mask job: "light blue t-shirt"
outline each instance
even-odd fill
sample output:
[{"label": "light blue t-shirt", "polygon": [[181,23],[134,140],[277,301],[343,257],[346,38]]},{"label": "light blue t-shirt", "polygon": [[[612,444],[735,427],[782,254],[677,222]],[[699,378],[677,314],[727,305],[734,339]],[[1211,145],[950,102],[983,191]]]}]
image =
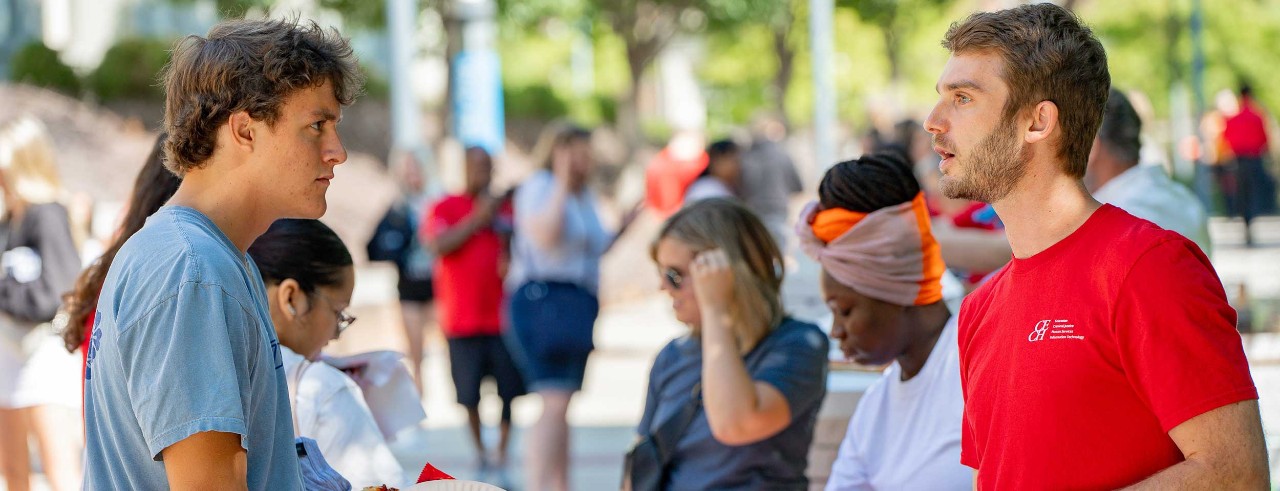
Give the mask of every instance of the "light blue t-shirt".
[{"label": "light blue t-shirt", "polygon": [[512,247],[512,261],[505,284],[511,291],[527,280],[560,281],[575,284],[593,292],[597,291],[599,282],[599,261],[614,237],[602,227],[598,214],[599,203],[595,195],[587,188],[567,197],[560,239],[556,247],[549,249],[538,248],[528,236],[527,227],[531,226],[531,218],[544,213],[555,190],[555,179],[551,171],[541,170],[529,177],[517,190],[514,197],[515,231]]},{"label": "light blue t-shirt", "polygon": [[168,489],[162,450],[201,431],[236,433],[247,452],[247,489],[293,490],[302,488],[294,439],[288,393],[279,346],[267,309],[265,289],[256,266],[205,216],[190,208],[169,206],[159,209],[120,250],[110,269],[101,292],[85,372],[85,409],[86,451],[84,489]]}]

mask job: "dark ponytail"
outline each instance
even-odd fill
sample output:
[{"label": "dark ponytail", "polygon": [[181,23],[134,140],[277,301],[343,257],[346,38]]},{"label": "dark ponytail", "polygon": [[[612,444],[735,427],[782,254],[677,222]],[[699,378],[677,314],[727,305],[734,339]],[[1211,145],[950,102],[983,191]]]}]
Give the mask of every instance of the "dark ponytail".
[{"label": "dark ponytail", "polygon": [[260,270],[264,283],[271,285],[290,279],[297,281],[302,291],[310,295],[319,287],[333,286],[341,282],[343,269],[354,263],[346,246],[333,230],[318,220],[306,219],[281,219],[273,223],[268,230],[251,245],[248,252]]}]

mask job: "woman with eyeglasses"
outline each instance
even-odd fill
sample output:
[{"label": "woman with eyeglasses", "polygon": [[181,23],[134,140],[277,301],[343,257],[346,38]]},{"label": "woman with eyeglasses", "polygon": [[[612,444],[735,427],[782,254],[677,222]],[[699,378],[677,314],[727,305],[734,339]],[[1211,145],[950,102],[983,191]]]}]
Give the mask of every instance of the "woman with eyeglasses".
[{"label": "woman with eyeglasses", "polygon": [[347,313],[355,283],[353,261],[347,248],[333,231],[318,220],[284,219],[276,221],[247,251],[260,271],[266,286],[269,312],[277,334],[292,405],[297,436],[314,439],[327,462],[351,483],[358,486],[379,483],[404,483],[404,471],[391,453],[356,383],[341,371],[325,363],[318,363],[323,347],[341,335],[356,319]]},{"label": "woman with eyeglasses", "polygon": [[659,353],[651,372],[645,409],[637,432],[642,441],[657,434],[658,461],[645,469],[633,464],[629,484],[657,474],[660,489],[808,489],[807,457],[820,405],[826,393],[828,339],[816,326],[786,317],[779,296],[783,275],[783,259],[775,242],[761,221],[742,205],[720,197],[696,202],[676,213],[665,223],[650,251],[663,276],[662,289],[670,295],[676,318],[691,327],[690,334],[673,340]]}]

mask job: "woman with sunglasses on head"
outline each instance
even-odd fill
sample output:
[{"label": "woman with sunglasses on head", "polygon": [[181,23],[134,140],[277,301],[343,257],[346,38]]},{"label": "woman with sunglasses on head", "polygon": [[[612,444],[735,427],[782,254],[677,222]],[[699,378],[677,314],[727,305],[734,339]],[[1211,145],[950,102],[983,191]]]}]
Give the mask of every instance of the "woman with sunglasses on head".
[{"label": "woman with sunglasses on head", "polygon": [[831,334],[847,357],[863,365],[889,365],[882,375],[860,398],[827,483],[827,491],[919,489],[944,490],[967,490],[972,488],[973,471],[960,463],[961,424],[963,411],[955,317],[943,300],[941,280],[945,270],[939,245],[933,237],[923,194],[907,162],[895,153],[883,153],[841,163],[828,170],[819,187],[819,202],[808,205],[796,228],[803,250],[822,265],[821,289],[834,318]]},{"label": "woman with sunglasses on head", "polygon": [[807,457],[819,408],[826,393],[828,340],[816,326],[786,317],[780,299],[783,260],[775,241],[758,218],[741,205],[720,197],[694,202],[667,220],[650,252],[663,275],[663,289],[671,296],[676,318],[691,327],[690,334],[671,341],[659,354],[651,371],[646,406],[637,432],[642,440],[658,433],[659,455],[669,455],[667,460],[645,470],[633,464],[630,485],[645,473],[658,476],[660,489],[808,489]]},{"label": "woman with sunglasses on head", "polygon": [[297,436],[314,439],[327,462],[346,479],[357,486],[379,483],[404,483],[404,471],[391,453],[356,383],[341,371],[325,363],[318,363],[323,347],[341,335],[356,319],[347,313],[354,286],[354,267],[349,251],[338,236],[319,220],[284,219],[277,221],[249,247],[248,252],[260,271],[266,287],[269,311],[280,343],[283,367],[290,393]]}]

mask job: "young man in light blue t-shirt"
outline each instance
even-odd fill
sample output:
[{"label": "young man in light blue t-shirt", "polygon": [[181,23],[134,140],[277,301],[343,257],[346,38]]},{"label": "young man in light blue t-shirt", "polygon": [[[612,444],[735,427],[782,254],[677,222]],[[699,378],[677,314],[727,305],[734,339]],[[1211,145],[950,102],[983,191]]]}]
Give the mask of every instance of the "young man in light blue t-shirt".
[{"label": "young man in light blue t-shirt", "polygon": [[335,128],[343,106],[350,104],[362,85],[350,47],[337,33],[312,24],[275,20],[233,20],[216,25],[206,37],[190,36],[176,44],[163,77],[166,94],[166,166],[183,180],[176,194],[119,250],[102,287],[85,369],[86,489],[302,489],[287,386],[259,272],[245,251],[277,218],[319,218],[327,208],[325,196],[335,167],[347,158]]}]

